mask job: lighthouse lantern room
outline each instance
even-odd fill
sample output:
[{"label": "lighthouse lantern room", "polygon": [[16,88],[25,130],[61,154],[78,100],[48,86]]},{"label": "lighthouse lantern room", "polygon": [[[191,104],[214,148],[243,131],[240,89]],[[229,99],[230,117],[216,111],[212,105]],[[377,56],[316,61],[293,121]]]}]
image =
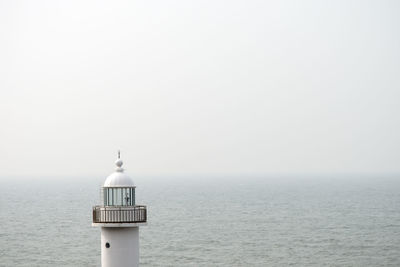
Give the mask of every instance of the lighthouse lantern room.
[{"label": "lighthouse lantern room", "polygon": [[101,226],[101,263],[102,267],[135,267],[139,266],[139,226],[147,225],[147,213],[146,206],[140,205],[136,205],[135,200],[135,186],[132,179],[125,173],[122,167],[123,163],[118,152],[118,158],[115,163],[116,167],[115,172],[108,176],[104,183],[101,191],[103,205],[93,206],[93,221],[92,226]]}]

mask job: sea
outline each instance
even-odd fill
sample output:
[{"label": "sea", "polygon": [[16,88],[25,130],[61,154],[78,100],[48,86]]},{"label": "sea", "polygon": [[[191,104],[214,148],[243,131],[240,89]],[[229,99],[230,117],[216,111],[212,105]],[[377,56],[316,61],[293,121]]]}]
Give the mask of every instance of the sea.
[{"label": "sea", "polygon": [[[204,176],[173,177],[138,177],[134,179],[136,184],[136,203],[148,206],[148,225],[140,228],[140,266],[400,266],[400,176],[359,175],[347,176],[343,175],[283,176],[278,175],[221,177]],[[5,178],[0,179],[0,266],[100,266],[100,228],[91,226],[92,206],[100,203],[100,187],[106,177],[20,178]]]}]

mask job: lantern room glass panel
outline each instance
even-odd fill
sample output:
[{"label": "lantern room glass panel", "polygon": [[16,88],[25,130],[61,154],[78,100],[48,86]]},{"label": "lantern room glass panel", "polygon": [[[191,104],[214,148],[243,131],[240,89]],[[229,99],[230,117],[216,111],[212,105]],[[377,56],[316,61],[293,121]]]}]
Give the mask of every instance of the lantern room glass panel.
[{"label": "lantern room glass panel", "polygon": [[134,206],[135,204],[135,188],[131,187],[116,187],[114,188],[103,188],[103,195],[104,205],[107,206]]}]

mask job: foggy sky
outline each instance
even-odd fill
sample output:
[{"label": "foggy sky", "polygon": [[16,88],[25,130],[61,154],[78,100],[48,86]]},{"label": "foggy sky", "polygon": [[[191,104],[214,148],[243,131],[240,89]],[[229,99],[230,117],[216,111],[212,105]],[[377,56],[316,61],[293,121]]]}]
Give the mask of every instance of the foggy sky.
[{"label": "foggy sky", "polygon": [[119,148],[129,173],[137,175],[242,174],[292,173],[395,173],[400,171],[400,5],[398,1],[109,1],[0,1],[0,177],[17,176],[62,176],[105,175],[111,172]]}]

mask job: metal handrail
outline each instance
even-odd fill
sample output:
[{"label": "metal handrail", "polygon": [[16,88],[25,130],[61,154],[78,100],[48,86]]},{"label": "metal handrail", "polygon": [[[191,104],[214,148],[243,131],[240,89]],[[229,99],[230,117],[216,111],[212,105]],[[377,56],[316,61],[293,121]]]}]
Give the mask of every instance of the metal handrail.
[{"label": "metal handrail", "polygon": [[93,206],[93,223],[142,223],[147,221],[147,210],[146,206],[140,205],[135,206]]},{"label": "metal handrail", "polygon": [[125,205],[112,205],[108,206],[100,205],[95,205],[97,206],[93,206],[93,209],[99,208],[110,209],[138,209],[136,208],[142,209],[146,209],[147,206],[143,205],[131,205],[133,206]]}]

